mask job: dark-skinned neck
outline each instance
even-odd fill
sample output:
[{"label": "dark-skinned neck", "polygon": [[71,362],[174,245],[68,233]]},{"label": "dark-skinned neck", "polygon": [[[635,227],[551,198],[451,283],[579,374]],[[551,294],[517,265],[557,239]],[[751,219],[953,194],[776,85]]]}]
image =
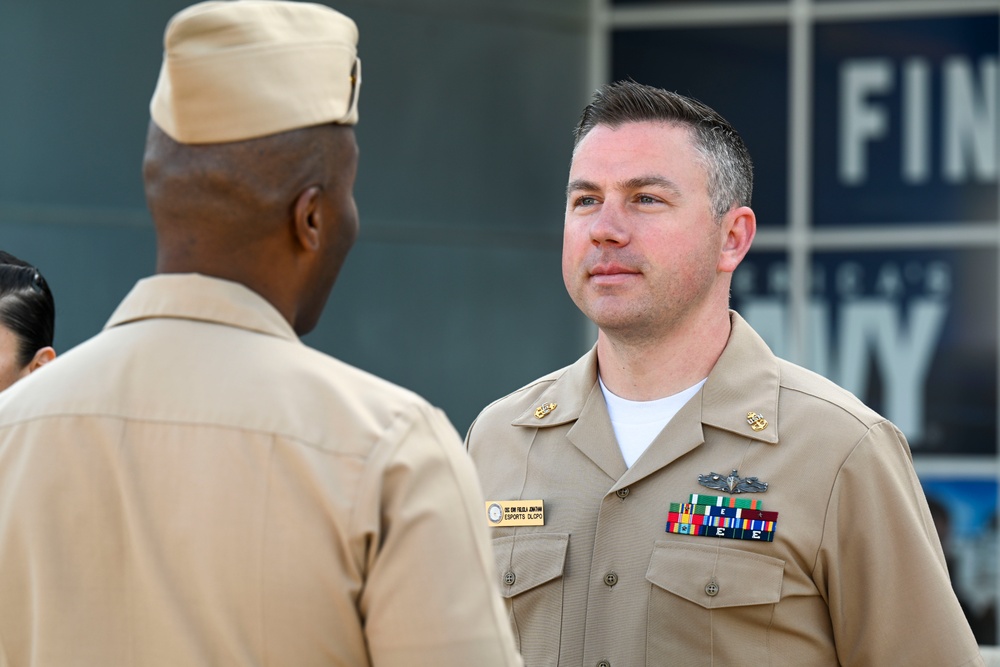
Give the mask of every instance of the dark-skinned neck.
[{"label": "dark-skinned neck", "polygon": [[213,253],[193,251],[197,243],[186,243],[179,249],[172,244],[161,243],[158,248],[156,273],[161,274],[195,273],[241,284],[255,292],[268,301],[293,327],[296,320],[298,307],[295,273],[288,260],[276,249],[266,251],[262,249],[251,251],[246,249],[238,253]]}]

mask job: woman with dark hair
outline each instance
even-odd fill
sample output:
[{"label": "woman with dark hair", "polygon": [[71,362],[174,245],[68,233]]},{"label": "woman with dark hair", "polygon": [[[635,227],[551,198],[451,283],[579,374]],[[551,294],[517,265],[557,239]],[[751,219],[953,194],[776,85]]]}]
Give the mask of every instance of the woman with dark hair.
[{"label": "woman with dark hair", "polygon": [[55,310],[53,297],[46,281],[37,268],[4,251],[0,251],[0,392],[56,357],[53,346]]}]

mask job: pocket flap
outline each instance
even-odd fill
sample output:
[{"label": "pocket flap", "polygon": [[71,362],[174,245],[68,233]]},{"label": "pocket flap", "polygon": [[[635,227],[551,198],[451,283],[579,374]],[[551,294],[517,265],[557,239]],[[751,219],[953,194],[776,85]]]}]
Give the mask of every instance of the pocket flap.
[{"label": "pocket flap", "polygon": [[502,595],[507,598],[512,597],[530,589],[562,576],[569,537],[569,533],[526,533],[492,539]]},{"label": "pocket flap", "polygon": [[[780,599],[784,567],[784,560],[752,552],[712,545],[686,544],[675,541],[661,541],[655,543],[646,577],[651,583],[673,594],[707,608],[715,608],[777,603]],[[713,579],[715,584],[712,595],[706,590]]]}]

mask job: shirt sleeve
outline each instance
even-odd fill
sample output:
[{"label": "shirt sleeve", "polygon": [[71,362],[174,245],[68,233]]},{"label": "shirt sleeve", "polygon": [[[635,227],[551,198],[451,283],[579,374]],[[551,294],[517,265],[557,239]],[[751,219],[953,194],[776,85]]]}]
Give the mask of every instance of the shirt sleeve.
[{"label": "shirt sleeve", "polygon": [[873,426],[858,443],[839,471],[827,511],[815,578],[827,598],[840,665],[934,664],[943,666],[983,665],[977,644],[951,585],[944,556],[921,486],[914,471],[905,437],[890,423],[884,421]]},{"label": "shirt sleeve", "polygon": [[380,468],[373,478],[372,501],[379,503],[379,524],[369,548],[366,581],[360,604],[373,666],[433,664],[439,667],[504,667],[521,665],[493,574],[493,558],[485,523],[483,495],[472,465],[454,428],[440,410],[420,405],[394,423],[379,446],[374,463]]}]

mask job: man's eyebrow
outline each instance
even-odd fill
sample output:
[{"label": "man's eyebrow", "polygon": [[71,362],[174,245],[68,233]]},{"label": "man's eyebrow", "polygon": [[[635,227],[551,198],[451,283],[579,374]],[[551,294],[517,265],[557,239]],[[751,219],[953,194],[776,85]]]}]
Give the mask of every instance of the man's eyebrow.
[{"label": "man's eyebrow", "polygon": [[682,194],[681,189],[675,182],[662,176],[649,175],[632,178],[620,183],[618,187],[624,190],[633,190],[640,189],[651,186],[656,186],[668,190],[672,195],[679,196]]},{"label": "man's eyebrow", "polygon": [[593,182],[582,179],[575,179],[577,180],[570,181],[567,186],[566,192],[567,198],[572,192],[581,190],[586,191],[594,191],[599,190],[598,186]]},{"label": "man's eyebrow", "polygon": [[[633,190],[640,189],[651,186],[659,187],[667,190],[672,194],[676,196],[681,196],[681,188],[673,181],[665,177],[653,175],[648,175],[631,178],[616,184],[616,188],[622,190]],[[579,191],[597,191],[601,189],[593,182],[583,179],[576,179],[568,183],[566,193],[568,197],[572,192]]]}]

